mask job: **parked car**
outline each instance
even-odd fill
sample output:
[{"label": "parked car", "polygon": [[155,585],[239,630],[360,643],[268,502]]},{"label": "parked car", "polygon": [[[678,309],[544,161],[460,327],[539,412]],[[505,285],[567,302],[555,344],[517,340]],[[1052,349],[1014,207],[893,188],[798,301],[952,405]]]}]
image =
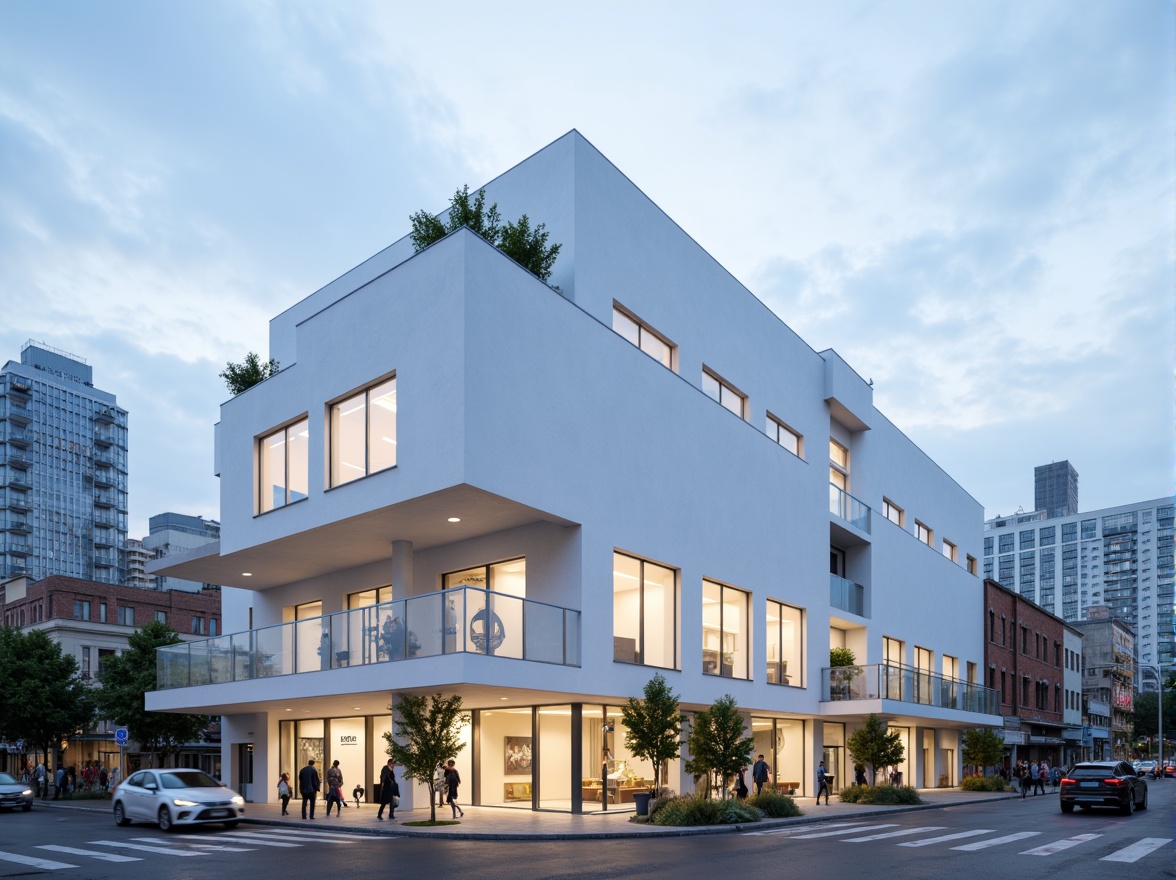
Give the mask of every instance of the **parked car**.
[{"label": "parked car", "polygon": [[244,798],[201,770],[178,768],[172,769],[140,770],[128,777],[118,785],[112,796],[114,819],[118,825],[126,825],[133,821],[156,822],[164,832],[177,826],[216,823],[223,823],[226,828],[235,827],[244,812]]},{"label": "parked car", "polygon": [[0,772],[0,808],[13,809],[18,807],[27,812],[33,807],[33,792],[31,784],[22,783],[9,773]]},{"label": "parked car", "polygon": [[1138,776],[1144,776],[1151,775],[1154,779],[1155,773],[1156,761],[1152,760],[1142,760],[1133,762],[1133,766]]},{"label": "parked car", "polygon": [[1138,775],[1130,763],[1123,761],[1092,761],[1074,764],[1061,780],[1060,799],[1062,813],[1072,813],[1075,807],[1115,807],[1125,814],[1130,814],[1137,809],[1146,809],[1148,804],[1148,790],[1147,781]]}]

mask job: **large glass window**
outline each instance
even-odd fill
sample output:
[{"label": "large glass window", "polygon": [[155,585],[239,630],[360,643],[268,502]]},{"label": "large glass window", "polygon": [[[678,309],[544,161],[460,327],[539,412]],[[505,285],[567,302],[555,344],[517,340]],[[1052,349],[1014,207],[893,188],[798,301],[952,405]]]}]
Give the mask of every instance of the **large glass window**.
[{"label": "large glass window", "polygon": [[672,569],[619,553],[614,553],[613,597],[614,625],[614,660],[667,668],[677,668],[677,609],[676,572]]},{"label": "large glass window", "polygon": [[803,686],[803,610],[772,600],[767,600],[766,621],[767,677],[768,683],[796,686]]},{"label": "large glass window", "polygon": [[336,403],[331,406],[330,453],[331,486],[338,486],[363,476],[396,466],[396,426],[397,397],[395,376]]},{"label": "large glass window", "polygon": [[849,454],[848,449],[830,438],[829,446],[830,458],[830,483],[843,491],[848,492]]},{"label": "large glass window", "polygon": [[702,379],[702,388],[704,392],[730,411],[743,419],[746,415],[746,397],[715,374],[704,368]]},{"label": "large glass window", "polygon": [[748,648],[749,594],[741,590],[704,579],[702,616],[703,636],[703,673],[743,679],[749,678]]},{"label": "large glass window", "polygon": [[526,564],[525,557],[488,565],[483,565],[443,575],[443,589],[449,589],[464,586],[504,593],[526,599]]},{"label": "large glass window", "polygon": [[673,369],[673,356],[674,346],[646,325],[614,304],[613,315],[613,330],[669,369]]},{"label": "large glass window", "polygon": [[308,490],[308,419],[302,420],[259,439],[259,460],[258,513],[265,512],[306,498]]}]

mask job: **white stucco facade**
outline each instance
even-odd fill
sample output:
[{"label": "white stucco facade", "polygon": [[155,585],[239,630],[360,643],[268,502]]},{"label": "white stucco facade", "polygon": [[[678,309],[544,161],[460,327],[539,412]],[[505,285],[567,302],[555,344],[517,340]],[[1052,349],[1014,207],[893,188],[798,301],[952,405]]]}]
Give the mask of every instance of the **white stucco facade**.
[{"label": "white stucco facade", "polygon": [[[382,588],[397,602],[442,591],[447,573],[522,559],[526,600],[569,610],[561,663],[486,655],[462,622],[439,631],[459,641],[433,650],[422,622],[418,655],[388,662],[332,630],[331,662],[261,678],[214,671],[211,683],[172,687],[148,695],[149,709],[222,713],[225,766],[238,786],[244,743],[252,744],[252,798],[269,801],[279,771],[296,772],[321,718],[325,757],[345,753],[346,786],[379,773],[389,705],[397,693],[460,693],[474,717],[459,761],[469,802],[594,810],[604,774],[592,756],[623,749],[615,709],[661,671],[689,710],[733,694],[761,744],[776,750],[776,778],[810,794],[816,761],[830,754],[852,775],[843,740],[870,711],[903,730],[908,749],[904,781],[932,785],[959,780],[961,730],[1000,723],[979,686],[982,651],[981,506],[872,406],[872,389],[833,351],[815,352],[682,231],[578,133],[571,132],[484,187],[506,219],[526,213],[562,245],[549,287],[465,228],[415,255],[405,238],[272,320],[270,353],[282,372],[224,404],[216,435],[222,499],[220,543],[154,569],[174,577],[223,584],[226,634],[282,625],[287,648],[301,606],[329,614],[359,608],[357,594]],[[331,404],[395,377],[395,466],[332,487]],[[306,418],[307,497],[259,514],[260,443]],[[622,639],[616,552],[671,573],[669,624],[657,629],[646,605],[637,642]],[[799,653],[769,681],[775,631],[768,627],[772,601],[800,620]],[[822,680],[831,646],[852,648],[860,665],[893,663],[884,669],[863,668],[840,700]],[[670,352],[668,367],[612,328],[618,306]],[[703,644],[715,618],[704,607],[704,583],[724,590],[720,657]],[[505,772],[499,753],[522,742],[536,753],[527,774]],[[848,498],[830,489],[830,439],[849,451],[842,475]],[[769,414],[801,437],[798,456],[769,436]],[[529,604],[521,619],[529,641],[552,612]],[[704,391],[704,371],[737,397],[727,408]],[[835,584],[862,596],[861,607],[830,599]],[[677,761],[669,785],[680,791],[693,785]],[[641,645],[668,658],[664,666],[642,664]],[[644,775],[637,761],[622,762],[629,777]],[[835,565],[848,584],[830,579]]]}]

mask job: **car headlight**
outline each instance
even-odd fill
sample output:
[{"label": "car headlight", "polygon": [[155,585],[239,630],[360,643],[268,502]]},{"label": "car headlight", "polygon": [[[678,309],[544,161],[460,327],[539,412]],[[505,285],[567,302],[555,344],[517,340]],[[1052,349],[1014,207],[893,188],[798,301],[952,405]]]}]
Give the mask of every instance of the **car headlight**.
[{"label": "car headlight", "polygon": [[199,802],[180,798],[176,798],[171,802],[178,807],[195,807],[200,805]]},{"label": "car headlight", "polygon": [[237,795],[231,798],[231,803],[238,806],[242,805],[246,802],[243,797],[239,795]]},{"label": "car headlight", "polygon": [[31,789],[26,789],[21,792],[22,796],[29,797],[31,797],[33,793]]}]

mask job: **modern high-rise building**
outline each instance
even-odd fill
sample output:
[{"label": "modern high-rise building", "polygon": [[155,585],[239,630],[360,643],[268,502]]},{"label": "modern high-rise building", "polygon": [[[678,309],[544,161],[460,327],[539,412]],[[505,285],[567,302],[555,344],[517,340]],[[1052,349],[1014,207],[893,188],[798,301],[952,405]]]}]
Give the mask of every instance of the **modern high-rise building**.
[{"label": "modern high-rise building", "polygon": [[144,547],[143,542],[137,539],[127,538],[124,550],[125,566],[124,585],[146,589],[152,587],[155,579],[146,573],[146,564],[154,555]]},{"label": "modern high-rise building", "polygon": [[1034,483],[1035,499],[1034,509],[1045,513],[1051,517],[1069,516],[1078,513],[1078,474],[1069,461],[1062,461],[1035,467]]},{"label": "modern high-rise building", "polygon": [[115,395],[93,387],[93,369],[81,358],[31,340],[22,347],[20,362],[8,361],[0,372],[0,511],[3,528],[0,577],[24,575],[35,581],[53,574],[114,584],[124,581],[123,551],[127,534],[128,412],[118,407]]},{"label": "modern high-rise building", "polygon": [[[149,535],[142,539],[143,547],[153,559],[160,559],[179,553],[185,552],[219,540],[220,526],[216,520],[206,520],[201,517],[169,512],[149,517]],[[182,590],[196,593],[206,586],[203,582],[159,575],[151,579],[153,588],[164,590]]]},{"label": "modern high-rise building", "polygon": [[[1133,628],[1137,662],[1171,668],[1176,658],[1176,637],[1173,622],[1176,593],[1173,548],[1173,498],[1166,497],[1092,511],[1052,517],[1046,509],[1009,516],[998,516],[987,521],[984,542],[984,574],[1071,623],[1087,619],[1090,607],[1107,606],[1111,615],[1129,622]],[[1035,474],[1040,484],[1041,467]]]},{"label": "modern high-rise building", "polygon": [[[886,719],[905,749],[894,771],[917,787],[958,784],[963,730],[1002,724],[996,692],[984,686],[980,580],[983,507],[875,408],[871,387],[834,350],[814,351],[576,132],[571,132],[485,186],[505,218],[527,214],[562,245],[549,285],[465,227],[417,253],[406,237],[272,319],[269,351],[283,370],[223,404],[215,434],[222,539],[148,566],[156,574],[226,585],[222,638],[161,649],[159,689],[146,695],[148,710],[219,713],[226,780],[252,800],[272,800],[278,772],[314,759],[340,759],[354,778],[373,779],[385,762],[390,713],[402,693],[458,694],[470,716],[456,760],[475,804],[584,813],[627,807],[653,780],[655,768],[627,748],[620,706],[662,673],[689,714],[731,694],[778,790],[811,793],[819,761],[840,782],[853,778],[847,739],[874,713]],[[696,783],[682,758],[667,762],[669,788],[690,792]],[[402,809],[428,804],[427,782],[402,785]]]}]

